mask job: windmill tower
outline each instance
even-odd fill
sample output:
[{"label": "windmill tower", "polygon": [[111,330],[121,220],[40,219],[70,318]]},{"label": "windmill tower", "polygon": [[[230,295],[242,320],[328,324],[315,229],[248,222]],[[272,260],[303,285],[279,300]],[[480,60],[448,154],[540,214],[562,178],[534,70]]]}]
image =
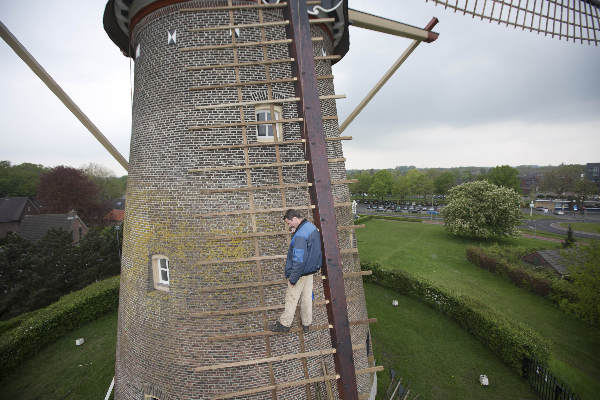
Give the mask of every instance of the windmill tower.
[{"label": "windmill tower", "polygon": [[[342,57],[348,48],[348,1],[305,2],[301,1],[192,0],[188,1],[111,1],[107,4],[104,20],[106,31],[125,54],[135,59],[135,88],[122,265],[115,386],[116,399],[252,398],[287,399],[341,397],[348,399],[370,396],[376,370],[371,353],[368,323],[350,201],[341,144],[338,126],[331,64]],[[304,335],[297,321],[289,334],[276,334],[266,329],[282,311],[285,286],[282,273],[290,237],[281,218],[289,207],[300,210],[322,230],[325,267],[314,289],[314,321],[310,332]]]}]

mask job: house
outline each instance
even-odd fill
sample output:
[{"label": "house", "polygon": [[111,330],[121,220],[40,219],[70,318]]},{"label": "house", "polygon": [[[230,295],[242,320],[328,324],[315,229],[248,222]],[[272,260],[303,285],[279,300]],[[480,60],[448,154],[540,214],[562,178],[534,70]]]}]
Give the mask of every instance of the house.
[{"label": "house", "polygon": [[66,214],[52,214],[26,215],[22,220],[18,234],[25,239],[33,241],[37,241],[44,237],[48,231],[53,228],[58,229],[63,229],[68,232],[72,232],[72,237],[73,243],[77,243],[88,231],[88,228],[82,220],[77,215],[74,210]]},{"label": "house", "polygon": [[10,232],[18,232],[23,217],[27,215],[36,215],[41,213],[41,206],[27,197],[5,197],[0,199],[0,237],[5,237]]},{"label": "house", "polygon": [[103,222],[107,224],[113,225],[120,224],[124,221],[125,211],[121,209],[114,209],[109,212],[103,217]]}]

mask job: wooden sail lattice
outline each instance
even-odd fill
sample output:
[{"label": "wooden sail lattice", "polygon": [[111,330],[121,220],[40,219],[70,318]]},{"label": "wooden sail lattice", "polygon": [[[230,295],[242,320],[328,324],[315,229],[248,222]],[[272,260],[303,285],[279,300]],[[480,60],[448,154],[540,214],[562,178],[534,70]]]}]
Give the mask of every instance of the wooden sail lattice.
[{"label": "wooden sail lattice", "polygon": [[[286,189],[306,190],[307,195],[314,183],[309,181],[291,182],[283,177],[286,168],[307,168],[308,161],[284,161],[280,151],[283,146],[297,146],[304,150],[307,146],[306,139],[286,140],[274,134],[274,142],[254,142],[248,139],[258,125],[271,124],[275,129],[282,124],[305,124],[303,117],[261,121],[256,121],[255,115],[249,115],[249,107],[257,105],[269,107],[272,115],[277,104],[290,101],[297,102],[299,98],[280,99],[274,94],[273,85],[296,82],[297,77],[278,79],[271,76],[270,70],[274,64],[297,62],[293,57],[283,59],[269,57],[269,47],[289,43],[290,38],[283,40],[268,40],[267,30],[289,24],[288,20],[276,23],[265,21],[264,9],[285,7],[286,3],[239,6],[228,0],[228,7],[211,7],[210,11],[228,13],[229,25],[193,27],[187,29],[191,34],[214,30],[230,30],[230,43],[220,43],[209,46],[184,47],[178,50],[186,53],[213,50],[231,53],[233,62],[222,64],[187,66],[184,71],[190,74],[226,69],[234,72],[235,80],[222,80],[210,85],[189,87],[190,92],[226,88],[237,92],[237,100],[221,104],[195,104],[192,109],[199,111],[227,108],[240,118],[225,123],[188,126],[190,134],[202,135],[217,129],[234,128],[241,130],[239,142],[215,146],[203,146],[198,149],[203,152],[222,152],[234,149],[243,152],[243,163],[239,160],[223,165],[200,165],[187,171],[200,179],[207,173],[222,171],[238,171],[245,176],[245,182],[239,182],[233,187],[209,187],[202,189],[202,193],[234,193],[248,197],[247,208],[228,211],[209,211],[196,214],[196,218],[209,218],[233,215],[246,215],[250,217],[249,232],[208,237],[205,240],[223,240],[245,239],[253,244],[254,254],[248,257],[226,258],[199,260],[197,266],[238,264],[243,263],[254,265],[254,276],[250,281],[202,288],[201,292],[210,292],[241,289],[253,291],[258,294],[258,305],[253,307],[206,309],[192,314],[193,318],[235,315],[250,313],[256,315],[264,330],[217,335],[206,339],[213,341],[245,340],[249,338],[263,338],[265,353],[258,358],[208,365],[199,365],[195,370],[199,372],[261,364],[268,366],[269,384],[240,391],[220,394],[213,398],[228,398],[241,397],[263,392],[271,392],[271,398],[275,400],[282,389],[305,386],[306,399],[313,399],[310,387],[312,383],[340,380],[340,374],[328,374],[325,369],[322,376],[310,376],[308,366],[308,359],[335,355],[336,349],[330,348],[307,350],[303,330],[299,328],[292,328],[289,333],[298,336],[298,353],[275,355],[272,350],[272,337],[280,334],[269,331],[268,326],[273,320],[273,312],[283,310],[283,305],[267,303],[265,299],[265,288],[269,286],[282,286],[286,284],[286,280],[274,280],[264,275],[264,262],[277,260],[283,264],[286,254],[262,255],[258,241],[267,236],[282,236],[290,234],[284,231],[264,232],[257,220],[262,213],[281,213],[289,208],[303,209],[309,212],[315,208],[316,204],[292,204],[286,197]],[[276,382],[273,363],[297,360],[301,362],[303,379],[286,382]],[[260,190],[279,191],[281,207],[261,208],[257,203],[257,195]],[[347,248],[340,248],[340,254],[346,257],[355,257],[357,250],[352,239],[355,226],[340,225],[337,229],[340,234],[348,235]],[[267,146],[274,151],[275,161],[266,163],[253,161],[250,150],[258,146]],[[262,169],[275,169],[279,181],[267,184],[254,183],[254,172]],[[232,30],[260,29],[261,40],[250,43],[241,43]],[[262,49],[262,60],[247,62],[240,60],[239,50],[249,46]],[[266,88],[266,99],[252,102],[244,98],[242,90],[252,86]],[[264,68],[264,76],[258,79],[244,81],[240,69],[251,66],[258,66]],[[248,10],[255,10],[257,20],[236,25],[235,12],[244,10],[247,18]],[[340,146],[342,141],[352,138],[339,135],[325,138],[326,146]],[[370,273],[369,271],[344,272],[343,280],[358,279]],[[356,375],[371,374],[382,369],[369,364],[370,368],[356,370]],[[340,57],[336,55],[321,55],[313,58],[318,62],[328,62]],[[348,321],[352,326],[373,324],[374,319]],[[331,179],[331,185],[349,184],[354,181],[343,178]],[[337,115],[323,115],[322,123],[337,123]],[[314,307],[327,307],[330,299],[315,299]],[[343,97],[339,95],[321,95],[319,101],[330,101]],[[311,331],[335,328],[332,324],[311,326]],[[326,160],[329,165],[346,162],[342,156]],[[353,343],[351,351],[365,350],[365,343]],[[336,202],[333,207],[350,208],[350,202]],[[332,75],[320,75],[317,80],[332,80]],[[323,37],[313,37],[311,43],[322,43]],[[315,283],[326,282],[327,276],[321,276]],[[350,297],[346,302],[351,303],[359,299]],[[181,12],[198,11],[197,9],[182,9]],[[316,19],[313,23],[324,22]]]},{"label": "wooden sail lattice", "polygon": [[576,42],[596,45],[600,44],[600,1],[596,0],[425,0],[459,13],[502,25],[509,26],[555,38]]}]

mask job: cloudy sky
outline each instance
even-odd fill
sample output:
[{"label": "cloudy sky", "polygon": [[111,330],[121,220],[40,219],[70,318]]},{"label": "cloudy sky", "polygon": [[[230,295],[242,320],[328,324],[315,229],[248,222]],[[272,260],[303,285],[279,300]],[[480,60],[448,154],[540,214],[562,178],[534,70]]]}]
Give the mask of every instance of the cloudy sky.
[{"label": "cloudy sky", "polygon": [[[417,26],[425,26],[434,15],[441,21],[434,30],[441,34],[435,43],[420,45],[386,85],[343,134],[353,136],[354,140],[343,144],[348,168],[387,168],[403,165],[427,167],[480,166],[600,162],[600,48],[552,39],[460,15],[420,0],[349,0],[350,7]],[[83,2],[30,0],[26,2],[0,2],[0,19],[53,77],[123,155],[128,159],[131,122],[131,76],[134,66],[107,37],[102,27],[102,14],[106,0],[87,0]],[[122,176],[126,172],[54,96],[5,43],[0,42],[0,89],[3,94],[0,104],[0,159],[14,163],[31,162],[48,166],[67,165],[78,167],[90,162],[100,163]],[[351,27],[351,51],[334,68],[336,92],[348,96],[338,101],[338,111],[341,122],[410,44],[409,40]]]}]

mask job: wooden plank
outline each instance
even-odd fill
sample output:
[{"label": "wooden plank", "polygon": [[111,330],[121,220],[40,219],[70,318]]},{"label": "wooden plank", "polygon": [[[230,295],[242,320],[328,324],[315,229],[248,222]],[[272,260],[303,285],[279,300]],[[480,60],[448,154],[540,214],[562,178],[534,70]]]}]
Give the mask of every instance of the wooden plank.
[{"label": "wooden plank", "polygon": [[[240,42],[217,45],[204,46],[186,47],[179,48],[178,50],[182,52],[192,52],[196,51],[217,50],[229,49],[245,47],[253,47],[257,46],[270,45],[289,44],[291,41],[291,39],[280,39],[278,40],[263,41],[253,42]],[[321,37],[312,38],[312,42],[318,42],[324,39]]]},{"label": "wooden plank", "polygon": [[346,158],[341,157],[343,158],[339,158],[327,159],[328,163],[332,163],[345,162],[346,160]]},{"label": "wooden plank", "polygon": [[[239,340],[249,339],[257,337],[266,336],[271,336],[281,334],[283,333],[268,331],[259,331],[257,332],[251,332],[234,334],[210,336],[205,338],[208,341],[216,341]],[[371,318],[363,320],[350,321],[350,326],[363,325],[367,325],[378,322],[376,318]],[[332,326],[328,324],[323,325],[314,325],[310,327],[311,331],[323,330],[332,328]],[[292,333],[299,333],[301,330],[301,328],[291,328],[289,332]]]},{"label": "wooden plank", "polygon": [[[281,259],[286,259],[287,253],[282,255],[260,256],[249,257],[243,258],[222,258],[210,260],[206,260],[198,261],[197,264],[200,265],[224,264],[231,263],[251,262],[253,261],[263,261]],[[359,249],[353,248],[351,249],[344,249],[339,252],[342,254],[357,254]]]},{"label": "wooden plank", "polygon": [[241,107],[246,106],[254,105],[271,104],[275,104],[295,102],[299,101],[299,98],[295,97],[290,98],[278,99],[265,100],[251,101],[246,101],[234,103],[228,103],[214,104],[203,106],[196,106],[195,109],[198,110],[214,109],[241,106]]},{"label": "wooden plank", "polygon": [[272,385],[265,386],[261,387],[242,391],[234,392],[226,394],[218,395],[212,398],[214,400],[218,400],[229,399],[239,397],[247,397],[253,394],[273,390],[281,390],[281,389],[299,386],[303,386],[309,384],[320,382],[324,382],[339,379],[339,375],[327,375],[308,379],[300,380]]},{"label": "wooden plank", "polygon": [[258,23],[247,24],[229,25],[223,25],[211,27],[197,28],[192,28],[187,31],[193,33],[201,32],[223,30],[240,29],[261,27],[284,26],[289,24],[289,21],[278,21]]},{"label": "wooden plank", "polygon": [[250,191],[271,190],[277,189],[296,188],[300,188],[309,187],[313,185],[310,183],[300,183],[296,184],[284,184],[280,185],[258,186],[251,186],[228,188],[221,188],[207,189],[203,189],[198,192],[202,193],[207,193],[230,192],[246,192]]},{"label": "wooden plank", "polygon": [[316,206],[313,212],[313,221],[320,231],[322,236],[323,260],[322,273],[328,276],[324,289],[325,297],[331,300],[327,307],[328,320],[333,326],[331,333],[332,347],[336,349],[334,357],[336,372],[342,377],[337,383],[338,395],[345,400],[357,400],[358,396],[347,309],[347,300],[345,295],[341,264],[341,255],[338,245],[336,216],[327,156],[327,151],[315,70],[315,60],[327,60],[329,56],[314,57],[310,28],[305,0],[288,0],[288,4],[284,9],[284,18],[291,22],[286,28],[288,38],[293,38],[290,48],[290,56],[297,60],[292,65],[292,75],[300,78],[296,82],[296,95],[301,98],[299,109],[305,122],[301,127],[302,137],[307,140],[305,154],[310,163],[307,169],[308,181],[316,184],[310,189],[311,201]]},{"label": "wooden plank", "polygon": [[[198,318],[210,316],[237,315],[242,314],[259,312],[266,311],[270,311],[284,309],[286,305],[274,305],[270,306],[255,307],[224,310],[209,311],[196,313],[191,313],[191,316]],[[329,300],[325,300],[323,301],[317,301],[312,304],[315,306],[319,306],[329,304]]]},{"label": "wooden plank", "polygon": [[206,90],[227,88],[234,87],[241,87],[260,85],[266,85],[276,83],[284,83],[293,82],[297,80],[297,78],[293,77],[292,78],[272,79],[268,80],[264,80],[250,81],[229,83],[212,85],[201,86],[197,87],[193,87],[188,90],[192,91],[199,91]]},{"label": "wooden plank", "polygon": [[329,355],[335,353],[335,349],[331,348],[331,349],[318,350],[307,352],[295,353],[291,353],[278,356],[268,357],[257,359],[234,362],[218,364],[194,368],[194,372],[201,372],[222,369],[239,367],[252,365],[256,365],[269,362],[277,362],[310,357]]},{"label": "wooden plank", "polygon": [[[284,212],[291,208],[299,210],[311,210],[316,207],[313,205],[304,205],[300,206],[290,206],[282,208],[274,208],[251,210],[236,210],[220,212],[201,214],[195,215],[196,218],[200,218],[220,216],[234,215],[249,214],[256,214],[278,212]],[[335,203],[334,206],[337,207],[346,207],[351,206],[351,202],[343,202],[341,203]]]},{"label": "wooden plank", "polygon": [[184,71],[199,71],[215,69],[226,68],[244,67],[248,66],[267,65],[281,63],[290,63],[295,60],[292,58],[285,58],[283,59],[276,59],[259,61],[247,62],[240,62],[224,64],[217,64],[204,66],[200,66],[186,67]]},{"label": "wooden plank", "polygon": [[201,147],[197,150],[206,150],[204,151],[213,150],[217,150],[240,149],[254,147],[270,146],[281,145],[285,145],[302,144],[306,142],[303,138],[299,140],[293,140],[274,142],[259,142],[240,144],[230,145],[208,146]]},{"label": "wooden plank", "polygon": [[337,137],[330,137],[324,139],[327,141],[331,141],[348,140],[352,140],[352,136],[341,136]]},{"label": "wooden plank", "polygon": [[373,373],[380,372],[384,370],[384,367],[382,366],[377,366],[375,367],[371,367],[363,369],[357,370],[356,371],[356,375],[361,375]]},{"label": "wooden plank", "polygon": [[264,168],[278,167],[289,166],[304,165],[308,164],[308,161],[297,161],[293,162],[283,162],[277,163],[259,164],[255,164],[235,166],[230,166],[216,167],[200,169],[191,169],[187,171],[190,173],[197,173],[218,171],[237,170],[245,169]]},{"label": "wooden plank", "polygon": [[292,123],[303,122],[303,118],[291,118],[289,119],[272,120],[264,121],[253,121],[230,123],[220,124],[200,126],[193,126],[187,129],[194,131],[222,128],[239,127],[250,126],[267,124],[288,123]]}]

